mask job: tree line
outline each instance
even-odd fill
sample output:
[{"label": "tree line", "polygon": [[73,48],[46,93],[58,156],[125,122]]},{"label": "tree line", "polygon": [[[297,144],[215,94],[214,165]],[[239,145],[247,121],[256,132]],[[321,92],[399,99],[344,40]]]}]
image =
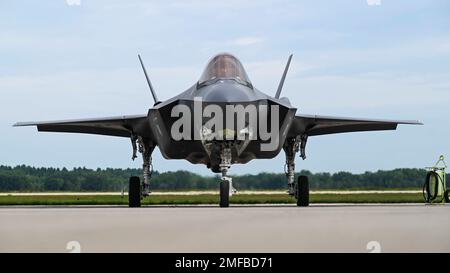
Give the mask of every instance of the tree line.
[{"label": "tree line", "polygon": [[[141,176],[143,170],[131,168],[124,169],[112,168],[100,169],[76,168],[69,170],[65,168],[52,168],[34,167],[22,165],[13,167],[0,165],[0,192],[41,192],[68,191],[79,192],[116,191],[127,190],[129,176]],[[308,175],[311,189],[374,189],[397,188],[422,188],[426,175],[426,171],[422,169],[404,168],[403,169],[385,170],[355,174],[347,172],[326,173],[328,172],[314,173],[304,170],[295,175]],[[155,171],[152,176],[151,183],[151,189],[156,190],[214,190],[218,188],[219,176],[203,176],[187,171],[179,171],[159,173]],[[259,173],[233,176],[233,185],[240,190],[275,190],[286,189],[286,176],[282,173]]]}]

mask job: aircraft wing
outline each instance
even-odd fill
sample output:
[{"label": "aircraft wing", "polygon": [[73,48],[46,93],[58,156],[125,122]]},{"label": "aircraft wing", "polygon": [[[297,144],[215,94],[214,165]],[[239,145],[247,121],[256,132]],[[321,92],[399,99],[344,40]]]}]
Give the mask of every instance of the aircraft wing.
[{"label": "aircraft wing", "polygon": [[348,118],[344,117],[338,117],[314,115],[296,115],[289,131],[288,135],[291,136],[305,135],[309,136],[313,136],[329,134],[353,132],[366,131],[389,130],[395,130],[399,124],[423,125],[420,121],[406,120],[393,120],[371,119]]},{"label": "aircraft wing", "polygon": [[95,134],[122,137],[130,137],[131,133],[146,137],[151,137],[152,135],[149,123],[146,115],[132,115],[128,116],[124,116],[100,118],[72,120],[53,121],[41,122],[18,122],[12,126],[37,126],[38,131],[53,132],[84,133],[87,134]]}]

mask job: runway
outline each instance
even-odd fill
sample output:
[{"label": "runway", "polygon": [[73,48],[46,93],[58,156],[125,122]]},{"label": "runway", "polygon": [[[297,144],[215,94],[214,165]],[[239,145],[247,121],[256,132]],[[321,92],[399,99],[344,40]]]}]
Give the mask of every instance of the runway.
[{"label": "runway", "polygon": [[68,243],[74,241],[79,244],[81,252],[367,252],[374,247],[382,252],[450,252],[450,205],[401,204],[395,205],[322,205],[316,204],[306,208],[285,205],[265,206],[235,206],[228,208],[219,208],[215,206],[167,206],[145,207],[136,209],[121,207],[0,207],[0,252],[67,252]]}]

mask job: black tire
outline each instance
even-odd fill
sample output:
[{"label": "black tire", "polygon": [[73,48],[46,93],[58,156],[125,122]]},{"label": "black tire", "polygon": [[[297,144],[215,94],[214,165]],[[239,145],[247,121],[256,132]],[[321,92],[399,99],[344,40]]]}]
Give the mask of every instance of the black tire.
[{"label": "black tire", "polygon": [[229,181],[223,180],[220,183],[220,199],[219,203],[220,207],[229,207],[229,195],[230,185]]},{"label": "black tire", "polygon": [[141,205],[141,187],[140,178],[135,176],[129,178],[129,189],[128,193],[129,203],[129,207],[140,207]]},{"label": "black tire", "polygon": [[444,194],[445,201],[446,203],[450,203],[449,194],[449,190],[446,190]]},{"label": "black tire", "polygon": [[299,176],[298,178],[296,190],[297,202],[297,206],[299,206],[304,207],[309,206],[309,184],[308,177],[306,176]]}]

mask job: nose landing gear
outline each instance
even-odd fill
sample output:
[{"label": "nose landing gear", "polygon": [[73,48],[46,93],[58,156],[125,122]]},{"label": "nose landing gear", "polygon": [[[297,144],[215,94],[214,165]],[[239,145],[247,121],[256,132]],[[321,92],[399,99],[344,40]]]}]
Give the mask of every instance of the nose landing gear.
[{"label": "nose landing gear", "polygon": [[231,161],[232,157],[231,150],[230,148],[223,148],[220,155],[221,159],[221,163],[219,166],[221,171],[222,177],[220,183],[220,198],[219,203],[220,207],[229,207],[229,197],[236,193],[236,189],[233,188],[232,183],[232,178],[226,175],[228,171],[231,166]]}]

